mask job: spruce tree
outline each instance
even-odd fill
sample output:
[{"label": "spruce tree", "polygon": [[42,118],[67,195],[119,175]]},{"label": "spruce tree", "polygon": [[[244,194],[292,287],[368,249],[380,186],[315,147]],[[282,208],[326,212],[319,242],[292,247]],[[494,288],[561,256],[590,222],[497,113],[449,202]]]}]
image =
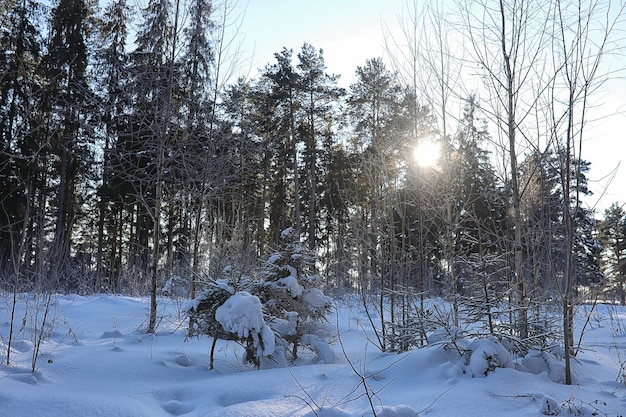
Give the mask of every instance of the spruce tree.
[{"label": "spruce tree", "polygon": [[119,220],[124,212],[124,192],[119,173],[119,159],[115,153],[119,138],[127,128],[126,120],[130,99],[128,92],[129,82],[126,74],[129,68],[128,55],[126,48],[130,10],[125,0],[117,0],[107,5],[100,20],[99,31],[100,44],[96,54],[95,79],[103,88],[98,91],[100,105],[97,110],[100,114],[99,118],[104,128],[103,160],[102,164],[97,226],[98,230],[96,261],[96,270],[100,283],[99,287],[115,292],[118,290],[118,281],[122,260],[122,248],[120,243],[123,232],[123,225]]},{"label": "spruce tree", "polygon": [[56,217],[54,239],[50,256],[49,278],[53,280],[67,280],[70,266],[70,255],[72,232],[77,220],[78,205],[77,196],[81,191],[78,186],[85,180],[86,170],[91,164],[90,138],[86,129],[87,109],[91,99],[91,94],[87,80],[87,62],[88,54],[86,42],[90,12],[89,5],[83,0],[60,0],[52,14],[50,42],[44,62],[48,84],[46,90],[46,98],[50,106],[48,119],[52,124],[51,139],[55,173],[58,183],[58,190],[55,203]]},{"label": "spruce tree", "polygon": [[270,324],[281,339],[291,345],[292,360],[296,360],[302,337],[306,334],[315,334],[320,321],[324,320],[330,311],[331,303],[329,298],[325,296],[319,288],[321,284],[321,278],[314,274],[315,260],[315,255],[303,246],[299,236],[293,228],[287,228],[281,232],[281,243],[274,248],[265,261],[260,272],[261,280],[253,285],[253,293],[258,296],[262,303]]},{"label": "spruce tree", "polygon": [[34,244],[36,237],[31,235],[35,226],[35,213],[38,209],[35,203],[37,194],[43,192],[39,172],[39,159],[33,156],[44,154],[45,138],[39,137],[41,130],[41,92],[43,84],[43,75],[41,71],[42,49],[42,36],[36,17],[42,13],[42,8],[38,3],[28,0],[21,0],[7,3],[0,11],[0,89],[0,188],[4,190],[3,197],[0,201],[0,271],[10,265],[15,270],[21,262],[29,265],[31,261],[27,248]]},{"label": "spruce tree", "polygon": [[611,206],[604,211],[604,217],[599,225],[599,238],[604,247],[603,254],[603,266],[608,282],[610,291],[614,291],[622,305],[626,305],[626,214],[622,206],[615,201]]}]

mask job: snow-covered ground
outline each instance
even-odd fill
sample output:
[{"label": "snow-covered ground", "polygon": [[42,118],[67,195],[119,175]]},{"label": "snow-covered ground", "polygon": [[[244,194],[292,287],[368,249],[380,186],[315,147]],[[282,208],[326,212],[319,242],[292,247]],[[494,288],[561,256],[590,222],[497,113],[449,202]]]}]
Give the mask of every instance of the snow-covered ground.
[{"label": "snow-covered ground", "polygon": [[[314,353],[303,351],[303,357],[297,365],[280,369],[256,370],[242,363],[243,349],[234,342],[220,341],[217,346],[215,370],[207,369],[211,340],[206,337],[187,339],[183,315],[184,303],[166,298],[160,300],[158,333],[146,335],[148,300],[117,296],[61,296],[54,299],[47,319],[49,323],[32,373],[33,351],[40,333],[38,329],[44,310],[32,297],[28,299],[28,315],[24,313],[24,295],[15,314],[13,346],[10,355],[10,365],[6,365],[11,296],[0,295],[0,416],[299,416],[373,416],[387,417],[424,416],[528,416],[555,415],[626,416],[626,388],[621,374],[626,358],[626,309],[599,305],[585,330],[584,347],[574,363],[578,385],[568,386],[553,382],[547,372],[536,374],[518,371],[521,361],[508,368],[499,368],[482,378],[472,377],[472,369],[454,354],[439,347],[425,348],[402,354],[382,353],[374,346],[365,313],[357,303],[337,302],[335,312],[328,325],[330,335],[338,325],[340,337],[331,339],[336,358],[336,364],[313,364]],[[578,332],[582,327],[585,309],[580,309],[578,320]]]}]

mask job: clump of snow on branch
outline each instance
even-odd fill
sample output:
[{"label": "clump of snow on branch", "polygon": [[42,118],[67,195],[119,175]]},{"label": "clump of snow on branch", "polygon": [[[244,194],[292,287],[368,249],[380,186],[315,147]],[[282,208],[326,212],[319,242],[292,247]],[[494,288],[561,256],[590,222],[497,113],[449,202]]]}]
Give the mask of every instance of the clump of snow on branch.
[{"label": "clump of snow on branch", "polygon": [[283,239],[291,235],[294,231],[293,227],[289,227],[285,229],[281,232],[281,238],[283,238]]},{"label": "clump of snow on branch", "polygon": [[316,355],[314,362],[322,361],[326,364],[333,364],[335,361],[335,354],[326,341],[312,334],[306,334],[302,336],[301,341],[302,345],[310,348]]},{"label": "clump of snow on branch", "polygon": [[284,278],[278,280],[279,285],[284,285],[287,289],[291,296],[295,298],[301,296],[303,293],[303,288],[299,283],[297,277],[297,273],[294,267],[286,266],[286,269],[290,271],[290,275]]},{"label": "clump of snow on branch", "polygon": [[259,298],[244,291],[241,291],[231,296],[225,303],[218,307],[215,313],[216,320],[221,324],[225,331],[235,334],[240,338],[248,338],[250,335],[254,341],[254,345],[259,355],[267,356],[273,353],[275,349],[275,341],[273,331],[266,325],[263,317],[262,306]]},{"label": "clump of snow on branch", "polygon": [[248,336],[250,332],[260,332],[264,324],[261,304],[258,298],[246,292],[238,292],[228,299],[224,304],[217,308],[215,315],[216,319],[227,332],[234,333],[243,338]]}]

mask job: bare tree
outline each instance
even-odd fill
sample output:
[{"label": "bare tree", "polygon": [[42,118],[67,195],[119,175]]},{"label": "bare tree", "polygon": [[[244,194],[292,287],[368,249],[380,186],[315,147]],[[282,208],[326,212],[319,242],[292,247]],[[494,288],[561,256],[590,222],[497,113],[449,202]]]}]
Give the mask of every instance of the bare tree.
[{"label": "bare tree", "polygon": [[580,188],[579,183],[581,172],[580,160],[590,98],[610,75],[603,71],[601,64],[606,55],[614,52],[611,43],[619,25],[626,22],[626,2],[579,1],[574,5],[559,0],[555,0],[554,11],[554,67],[559,70],[555,83],[551,87],[551,110],[553,135],[564,138],[556,143],[561,147],[560,152],[563,157],[561,168],[564,208],[563,219],[566,239],[564,277],[561,296],[563,307],[563,334],[565,347],[566,383],[572,384],[571,359],[574,347],[574,310],[575,300],[574,235],[575,231],[574,220],[581,207]]},{"label": "bare tree", "polygon": [[[211,82],[207,92],[209,109],[206,122],[205,133],[206,148],[200,157],[202,167],[199,184],[193,195],[195,215],[193,215],[192,232],[193,239],[192,244],[191,298],[195,298],[201,265],[202,225],[202,217],[208,204],[208,200],[215,197],[217,179],[224,167],[219,163],[213,165],[210,161],[215,158],[216,145],[218,140],[217,109],[219,96],[223,94],[225,85],[232,77],[235,71],[242,63],[238,40],[240,26],[245,14],[245,9],[241,11],[237,9],[235,0],[223,0],[219,4],[215,4],[211,12],[214,16],[216,28],[212,28],[210,39],[213,55],[212,59],[208,62]],[[193,331],[194,319],[190,318],[189,329],[190,335]],[[199,178],[189,178],[191,183],[197,182]],[[201,51],[191,51],[196,53]]]},{"label": "bare tree", "polygon": [[[462,81],[465,53],[462,44],[462,36],[454,27],[452,11],[445,8],[445,1],[439,0],[420,1],[416,0],[407,0],[405,8],[397,20],[399,32],[395,31],[393,25],[384,22],[385,49],[393,70],[397,73],[400,82],[413,92],[415,99],[415,106],[428,106],[435,117],[433,129],[444,139],[456,129],[454,125],[458,120],[464,102]],[[415,140],[418,140],[418,126],[414,125]]]},{"label": "bare tree", "polygon": [[550,40],[548,32],[551,8],[549,4],[524,1],[512,3],[501,1],[480,0],[475,2],[466,0],[462,5],[462,14],[465,20],[463,28],[467,33],[468,46],[471,51],[471,59],[479,68],[487,98],[483,109],[497,129],[497,134],[506,139],[512,211],[511,215],[514,232],[512,248],[514,262],[511,284],[515,287],[517,308],[516,330],[523,340],[528,336],[528,296],[524,274],[523,223],[520,207],[522,188],[519,179],[518,157],[529,145],[530,139],[536,137],[537,132],[528,122],[539,99],[545,91],[552,75],[539,72],[545,65],[545,53]]}]

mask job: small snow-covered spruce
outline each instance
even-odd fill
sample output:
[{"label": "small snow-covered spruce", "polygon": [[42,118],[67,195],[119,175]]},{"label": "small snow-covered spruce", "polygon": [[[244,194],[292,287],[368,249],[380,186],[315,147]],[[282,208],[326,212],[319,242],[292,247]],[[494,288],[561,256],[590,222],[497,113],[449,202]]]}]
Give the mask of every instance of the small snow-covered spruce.
[{"label": "small snow-covered spruce", "polygon": [[[233,340],[241,344],[246,350],[246,360],[259,368],[262,363],[268,363],[281,362],[281,355],[277,353],[278,359],[274,358],[275,337],[271,328],[265,324],[261,303],[257,297],[245,291],[236,291],[236,288],[243,289],[247,288],[250,284],[248,280],[237,279],[235,283],[229,271],[225,269],[223,273],[224,278],[216,280],[207,279],[202,282],[204,289],[190,304],[188,308],[189,317],[194,319],[195,327],[190,334],[204,334],[214,337],[210,351],[209,368],[213,369],[215,348],[218,339]],[[240,288],[243,284],[244,288]]]},{"label": "small snow-covered spruce", "polygon": [[[292,227],[281,232],[281,244],[268,256],[261,269],[261,280],[250,290],[261,299],[269,323],[279,338],[279,343],[286,347],[291,344],[292,360],[297,359],[298,350],[303,334],[316,334],[320,322],[324,321],[332,306],[331,301],[317,286],[320,281],[319,277],[311,273],[315,260],[314,255],[302,247],[299,238]],[[331,355],[322,355],[324,360],[329,359]]]}]

